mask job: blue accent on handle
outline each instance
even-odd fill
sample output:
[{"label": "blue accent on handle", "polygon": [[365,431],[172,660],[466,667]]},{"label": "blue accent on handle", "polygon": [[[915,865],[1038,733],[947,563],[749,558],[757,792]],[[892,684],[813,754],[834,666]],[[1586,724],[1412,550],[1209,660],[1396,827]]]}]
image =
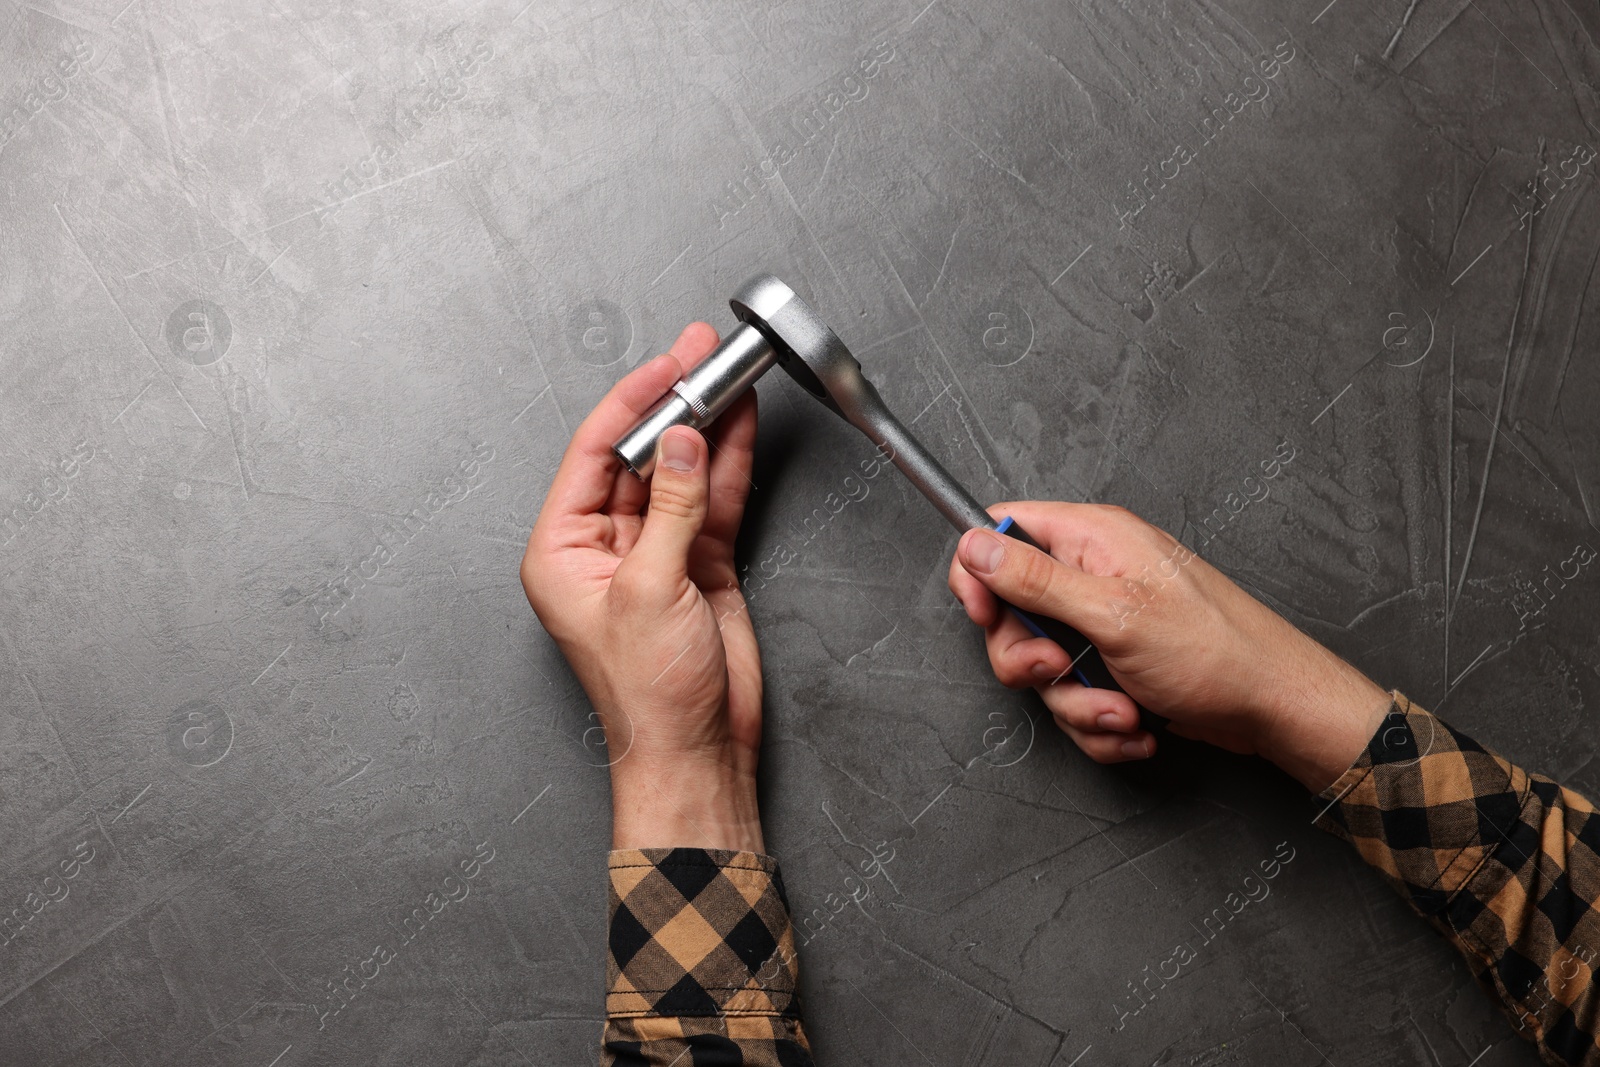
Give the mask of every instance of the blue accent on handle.
[{"label": "blue accent on handle", "polygon": [[[1036,637],[1049,639],[1050,635],[1041,628],[1027,612],[1007,603],[1006,605],[1015,617],[1019,619],[1032,633]],[[995,533],[1006,534],[1015,525],[1014,518],[1007,516],[995,527]],[[1078,680],[1087,688],[1096,688],[1081,669],[1074,664],[1071,670]]]}]

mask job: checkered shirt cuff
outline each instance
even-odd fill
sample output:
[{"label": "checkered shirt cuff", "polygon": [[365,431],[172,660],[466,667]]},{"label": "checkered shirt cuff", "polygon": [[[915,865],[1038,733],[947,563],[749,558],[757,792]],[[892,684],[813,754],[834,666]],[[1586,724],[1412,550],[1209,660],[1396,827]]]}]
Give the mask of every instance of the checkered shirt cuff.
[{"label": "checkered shirt cuff", "polygon": [[[1525,773],[1395,692],[1390,709],[1359,759],[1320,796],[1328,805],[1317,825],[1351,843],[1369,865],[1375,868],[1425,917],[1443,917],[1454,897],[1497,848],[1512,848],[1529,782]],[[1521,845],[1537,849],[1534,839]]]},{"label": "checkered shirt cuff", "polygon": [[691,848],[616,850],[609,855],[610,905],[607,1017],[604,1063],[665,1063],[687,1050],[696,1063],[702,1054],[737,1051],[744,1058],[725,1061],[777,1067],[807,1067],[811,1062],[799,1017],[798,970],[790,913],[776,860],[754,853]]},{"label": "checkered shirt cuff", "polygon": [[1521,769],[1395,693],[1390,710],[1359,759],[1320,796],[1327,805],[1317,825],[1351,843],[1412,907],[1449,938],[1522,1035],[1536,1042],[1546,1063],[1599,1066],[1600,997],[1594,979],[1600,945],[1600,823],[1589,800],[1547,778]]}]

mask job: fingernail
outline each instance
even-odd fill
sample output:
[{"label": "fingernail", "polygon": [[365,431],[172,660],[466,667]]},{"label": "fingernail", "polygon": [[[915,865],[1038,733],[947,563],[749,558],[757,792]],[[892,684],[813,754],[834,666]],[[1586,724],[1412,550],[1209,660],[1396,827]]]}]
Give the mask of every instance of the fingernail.
[{"label": "fingernail", "polygon": [[971,537],[963,554],[963,560],[971,569],[983,574],[993,574],[1003,559],[1005,548],[1000,536],[981,531]]},{"label": "fingernail", "polygon": [[1100,715],[1097,720],[1097,723],[1100,728],[1106,730],[1117,730],[1121,728],[1120,721],[1115,713],[1108,712]]},{"label": "fingernail", "polygon": [[1147,743],[1143,740],[1124,742],[1121,746],[1121,751],[1124,756],[1130,758],[1144,758],[1147,754]]},{"label": "fingernail", "polygon": [[1041,680],[1054,679],[1061,673],[1048,663],[1037,663],[1032,670],[1032,674],[1035,679]]},{"label": "fingernail", "polygon": [[691,440],[684,433],[670,433],[662,437],[660,448],[660,464],[674,472],[685,473],[693,470],[698,460],[698,452]]}]

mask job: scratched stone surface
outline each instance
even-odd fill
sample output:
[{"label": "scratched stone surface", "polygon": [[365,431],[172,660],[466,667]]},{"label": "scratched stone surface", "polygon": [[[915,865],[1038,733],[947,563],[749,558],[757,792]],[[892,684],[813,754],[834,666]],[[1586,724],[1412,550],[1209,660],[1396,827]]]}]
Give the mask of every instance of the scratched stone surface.
[{"label": "scratched stone surface", "polygon": [[[1116,501],[1164,526],[1334,650],[1528,766],[1594,792],[1597,574],[1572,561],[1600,538],[1600,315],[1590,301],[1599,234],[1600,16],[1557,0],[1083,0],[1052,5],[972,0],[374,3],[37,0],[0,5],[0,1018],[0,1064],[17,1065],[571,1064],[593,1062],[600,1028],[608,758],[580,690],[526,605],[515,572],[567,436],[609,385],[699,317],[728,328],[727,294],[749,274],[778,273],[828,316],[897,412],[979,497]],[[1313,801],[1268,766],[1174,742],[1149,766],[1103,769],[1077,754],[1033,697],[1000,688],[944,581],[955,533],[853,432],[777,375],[763,383],[760,459],[740,553],[766,664],[765,816],[802,928],[806,1017],[820,1063],[1504,1065],[1537,1062],[1447,947],[1312,820]]]}]

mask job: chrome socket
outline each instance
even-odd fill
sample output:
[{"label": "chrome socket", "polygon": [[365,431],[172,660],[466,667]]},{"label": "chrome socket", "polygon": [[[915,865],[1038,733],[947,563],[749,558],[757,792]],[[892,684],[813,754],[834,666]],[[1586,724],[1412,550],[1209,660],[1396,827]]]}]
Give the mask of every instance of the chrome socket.
[{"label": "chrome socket", "polygon": [[661,435],[672,426],[686,425],[702,431],[778,361],[773,345],[756,328],[742,323],[724,338],[712,352],[673,386],[671,391],[613,446],[613,451],[629,471],[641,480],[649,477],[653,471]]}]

